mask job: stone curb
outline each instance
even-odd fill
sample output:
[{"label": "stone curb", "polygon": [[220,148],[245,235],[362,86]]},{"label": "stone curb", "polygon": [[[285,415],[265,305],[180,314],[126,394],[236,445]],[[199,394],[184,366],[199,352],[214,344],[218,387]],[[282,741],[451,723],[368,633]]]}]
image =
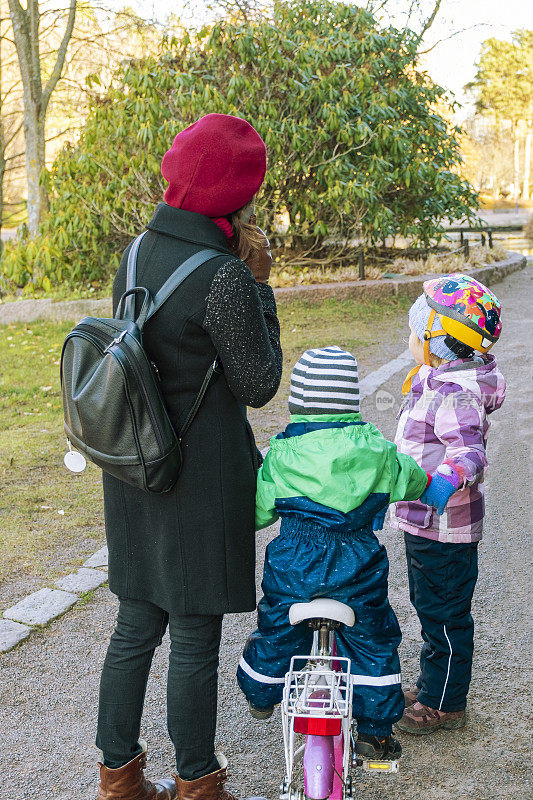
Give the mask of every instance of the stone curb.
[{"label": "stone curb", "polygon": [[55,586],[59,589],[67,592],[80,593],[86,593],[95,589],[107,582],[108,576],[102,571],[94,569],[82,567],[75,573],[70,574],[55,582]]},{"label": "stone curb", "polygon": [[77,595],[73,593],[56,589],[44,588],[25,597],[15,605],[4,611],[4,618],[31,626],[43,626],[64,613],[71,608],[78,599]]},{"label": "stone curb", "polygon": [[[314,301],[328,298],[347,299],[378,299],[398,296],[414,298],[421,293],[423,282],[429,278],[437,277],[437,273],[420,276],[410,276],[397,280],[392,279],[353,281],[338,283],[315,284],[274,289],[275,298],[279,304],[290,302],[296,299]],[[28,300],[16,301],[0,304],[0,325],[18,322],[32,322],[40,319],[69,320],[78,320],[85,316],[110,316],[112,312],[111,298],[101,298],[54,302],[50,299]],[[497,283],[509,274],[525,267],[527,260],[525,256],[509,251],[509,257],[503,261],[473,270],[471,274],[485,284]]]},{"label": "stone curb", "polygon": [[50,298],[34,300],[21,300],[0,304],[0,324],[10,324],[20,322],[28,323],[39,320],[78,320],[86,316],[112,316],[112,303],[111,298],[87,299],[53,302]]},{"label": "stone curb", "polygon": [[108,549],[106,545],[105,545],[93,554],[88,560],[84,562],[83,567],[88,568],[102,568],[107,569],[108,563]]},{"label": "stone curb", "polygon": [[[346,299],[380,299],[386,297],[405,297],[414,299],[422,293],[423,283],[429,279],[438,277],[438,273],[416,276],[407,276],[399,280],[390,279],[355,281],[349,281],[341,283],[319,284],[274,289],[277,304],[289,302],[295,299],[314,301],[327,298]],[[527,261],[526,256],[508,250],[508,258],[503,261],[481,267],[468,273],[485,284],[489,285],[501,281],[508,275],[520,269],[525,268]]]},{"label": "stone curb", "polygon": [[29,636],[32,631],[31,627],[6,619],[2,619],[0,622],[0,653],[8,651],[14,647]]},{"label": "stone curb", "polygon": [[[108,578],[107,573],[102,570],[107,569],[107,547],[104,546],[91,556],[81,568],[55,582],[56,589],[44,588],[25,597],[13,606],[3,612],[3,618],[0,618],[0,653],[7,652],[24,640],[36,629],[60,617],[75,605],[83,594],[95,589],[107,582]],[[97,565],[103,569],[92,568]]]}]

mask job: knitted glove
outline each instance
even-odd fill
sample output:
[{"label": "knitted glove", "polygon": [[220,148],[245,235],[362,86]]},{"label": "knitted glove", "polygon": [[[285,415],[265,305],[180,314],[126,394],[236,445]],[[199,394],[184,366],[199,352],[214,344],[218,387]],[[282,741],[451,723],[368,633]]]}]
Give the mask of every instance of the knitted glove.
[{"label": "knitted glove", "polygon": [[374,531],[382,530],[383,528],[385,517],[389,506],[386,506],[382,509],[374,516],[372,526]]},{"label": "knitted glove", "polygon": [[449,464],[443,464],[435,471],[431,477],[431,481],[419,498],[422,503],[435,507],[439,515],[442,515],[447,504],[450,498],[457,490],[461,483],[461,479],[458,473]]}]

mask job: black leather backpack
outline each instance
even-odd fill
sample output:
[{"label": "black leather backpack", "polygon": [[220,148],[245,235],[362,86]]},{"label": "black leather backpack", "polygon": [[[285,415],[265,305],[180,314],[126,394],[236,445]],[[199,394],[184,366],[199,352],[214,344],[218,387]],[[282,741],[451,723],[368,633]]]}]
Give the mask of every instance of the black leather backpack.
[{"label": "black leather backpack", "polygon": [[[66,337],[61,356],[61,379],[64,415],[64,427],[69,443],[106,472],[127,483],[152,493],[165,493],[175,486],[182,466],[181,441],[194,418],[215,372],[219,371],[216,360],[209,368],[195,401],[179,434],[173,428],[160,391],[156,367],[150,361],[142,346],[142,328],[192,271],[220,254],[219,250],[205,249],[193,255],[177,268],[153,298],[145,287],[136,286],[136,268],[137,254],[144,232],[134,241],[128,256],[126,290],[120,301],[115,319],[85,317]],[[140,294],[144,297],[139,315],[135,317],[135,297]]]}]

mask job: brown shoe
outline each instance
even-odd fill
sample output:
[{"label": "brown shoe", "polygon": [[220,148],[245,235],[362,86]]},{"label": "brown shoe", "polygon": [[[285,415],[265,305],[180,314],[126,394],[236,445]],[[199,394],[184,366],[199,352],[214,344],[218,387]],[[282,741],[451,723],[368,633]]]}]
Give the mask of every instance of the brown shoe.
[{"label": "brown shoe", "polygon": [[405,708],[408,708],[413,705],[416,701],[420,690],[416,685],[408,689],[404,689],[403,691],[405,702]]},{"label": "brown shoe", "polygon": [[181,779],[178,775],[174,776],[177,787],[177,796],[178,800],[238,800],[235,796],[231,794],[224,789],[224,784],[228,778],[227,767],[227,760],[221,753],[217,753],[216,756],[221,767],[220,769],[196,780],[186,781]]},{"label": "brown shoe", "polygon": [[432,733],[437,730],[442,729],[448,730],[462,728],[466,722],[465,710],[454,712],[445,712],[430,708],[415,700],[415,703],[406,709],[401,720],[394,725],[396,729],[406,733],[419,735]]},{"label": "brown shoe", "polygon": [[174,800],[177,795],[176,782],[172,779],[159,780],[154,784],[146,780],[144,776],[144,770],[146,766],[146,745],[142,741],[144,748],[143,752],[125,765],[116,769],[109,769],[99,762],[100,774],[100,781],[97,800]]}]

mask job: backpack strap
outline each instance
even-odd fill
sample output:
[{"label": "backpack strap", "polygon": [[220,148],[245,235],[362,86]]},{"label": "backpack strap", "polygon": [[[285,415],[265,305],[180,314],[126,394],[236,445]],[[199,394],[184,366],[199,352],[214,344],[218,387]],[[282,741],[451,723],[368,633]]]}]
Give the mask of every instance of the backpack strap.
[{"label": "backpack strap", "polygon": [[[149,320],[161,307],[182,282],[196,269],[203,264],[223,254],[219,251],[210,248],[206,248],[194,254],[181,264],[167,280],[156,294],[145,321]],[[209,368],[196,398],[178,435],[180,442],[187,432],[197,413],[214,375],[222,371],[217,356]]]},{"label": "backpack strap", "polygon": [[[126,293],[136,287],[136,272],[137,256],[140,244],[147,231],[145,231],[136,237],[131,246],[128,255],[126,281]],[[124,314],[124,318],[133,320],[135,317],[135,295],[133,294],[127,297],[125,301]]]},{"label": "backpack strap", "polygon": [[149,312],[146,317],[146,321],[150,319],[161,307],[182,282],[196,269],[203,264],[219,256],[224,255],[221,251],[206,248],[189,257],[186,261],[181,264],[167,280],[156,294]]},{"label": "backpack strap", "polygon": [[[155,295],[153,302],[144,322],[151,318],[161,307],[182,282],[196,269],[203,264],[216,257],[225,254],[220,251],[209,248],[205,248],[189,257],[186,261],[180,264]],[[141,242],[147,231],[143,231],[133,242],[128,254],[126,281],[126,292],[131,292],[137,285],[136,271],[138,252]],[[133,320],[135,316],[135,294],[131,293],[125,299],[124,318]]]},{"label": "backpack strap", "polygon": [[[189,257],[186,261],[179,265],[159,290],[154,297],[149,311],[144,318],[140,314],[139,327],[142,329],[144,323],[154,315],[184,280],[196,269],[203,264],[225,253],[209,248],[205,248]],[[126,284],[126,291],[121,299],[121,305],[124,301],[124,318],[135,320],[135,302],[136,292],[140,290],[136,285],[136,270],[138,251],[142,240],[147,231],[143,231],[133,242],[128,254]],[[198,411],[214,375],[222,371],[217,356],[207,372],[199,392],[179,434],[180,441],[188,430]]]}]

